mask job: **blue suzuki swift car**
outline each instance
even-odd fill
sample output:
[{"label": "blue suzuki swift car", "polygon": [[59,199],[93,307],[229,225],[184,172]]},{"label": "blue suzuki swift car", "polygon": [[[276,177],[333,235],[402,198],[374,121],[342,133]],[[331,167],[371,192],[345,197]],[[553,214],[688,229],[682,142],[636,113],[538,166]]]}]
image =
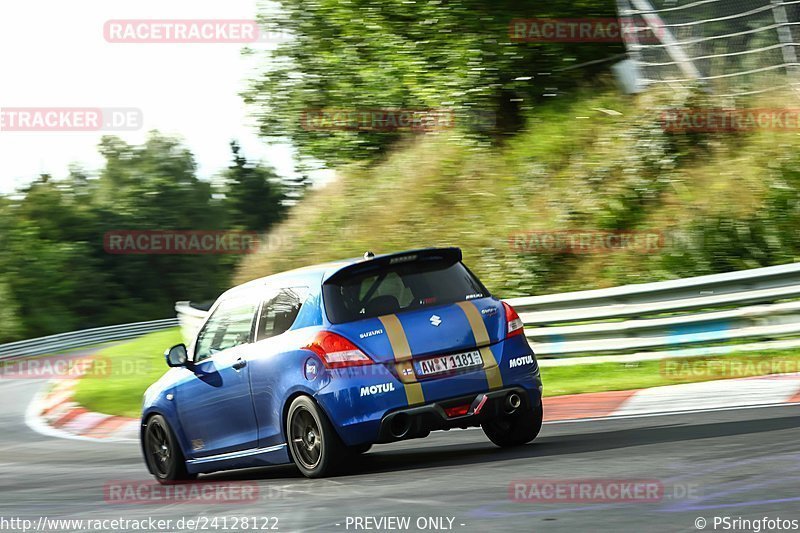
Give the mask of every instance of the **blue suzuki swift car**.
[{"label": "blue suzuki swift car", "polygon": [[227,291],[215,303],[191,346],[177,345],[165,353],[170,370],[145,392],[140,440],[148,469],[162,484],[193,478],[199,473],[293,462],[308,477],[327,476],[348,465],[347,459],[367,451],[372,445],[428,436],[431,431],[481,426],[490,440],[501,447],[525,444],[536,437],[542,425],[541,380],[536,359],[524,335],[522,322],[511,306],[493,297],[463,263],[461,251],[457,247],[403,252],[305,268],[260,279]]}]

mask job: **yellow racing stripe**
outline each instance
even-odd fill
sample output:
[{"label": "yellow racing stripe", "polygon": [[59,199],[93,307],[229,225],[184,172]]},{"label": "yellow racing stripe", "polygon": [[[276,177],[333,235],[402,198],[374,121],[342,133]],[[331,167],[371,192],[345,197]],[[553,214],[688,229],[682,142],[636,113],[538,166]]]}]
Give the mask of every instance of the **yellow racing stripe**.
[{"label": "yellow racing stripe", "polygon": [[398,376],[402,383],[403,383],[409,406],[425,403],[424,395],[421,384],[416,381],[411,360],[412,356],[409,344],[401,323],[399,319],[396,315],[387,315],[379,318],[389,339],[393,352]]},{"label": "yellow racing stripe", "polygon": [[477,307],[471,302],[459,302],[458,305],[465,314],[470,324],[476,343],[484,362],[484,369],[490,389],[497,389],[503,387],[503,383],[501,373],[497,362],[490,348],[490,338],[483,319]]}]

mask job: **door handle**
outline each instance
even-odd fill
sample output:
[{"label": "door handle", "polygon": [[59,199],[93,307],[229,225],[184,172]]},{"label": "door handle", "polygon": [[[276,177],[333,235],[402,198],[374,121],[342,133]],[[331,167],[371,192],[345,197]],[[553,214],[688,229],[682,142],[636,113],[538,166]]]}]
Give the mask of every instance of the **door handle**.
[{"label": "door handle", "polygon": [[240,370],[247,366],[247,362],[241,358],[239,358],[236,363],[232,364],[232,368],[236,370]]}]

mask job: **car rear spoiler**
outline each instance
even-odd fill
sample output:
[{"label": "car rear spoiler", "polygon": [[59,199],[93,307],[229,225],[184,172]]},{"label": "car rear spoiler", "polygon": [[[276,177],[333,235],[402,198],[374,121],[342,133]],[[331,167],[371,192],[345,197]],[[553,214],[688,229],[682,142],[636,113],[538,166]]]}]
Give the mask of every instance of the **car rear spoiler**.
[{"label": "car rear spoiler", "polygon": [[462,260],[462,253],[460,249],[455,247],[447,248],[433,248],[407,251],[368,258],[348,265],[328,275],[323,284],[336,283],[345,278],[379,270],[397,264],[415,262],[441,262],[447,265],[452,265]]}]

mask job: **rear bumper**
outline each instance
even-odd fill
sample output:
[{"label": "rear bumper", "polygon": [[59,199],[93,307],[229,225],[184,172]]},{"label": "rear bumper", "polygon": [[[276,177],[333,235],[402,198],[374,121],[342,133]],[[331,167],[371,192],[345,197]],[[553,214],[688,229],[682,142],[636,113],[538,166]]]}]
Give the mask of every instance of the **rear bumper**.
[{"label": "rear bumper", "polygon": [[[539,405],[542,396],[521,387],[509,387],[498,390],[469,395],[428,404],[422,406],[402,409],[390,413],[382,418],[377,443],[386,443],[409,439],[426,437],[431,431],[478,426],[483,422],[511,412],[520,412]],[[469,404],[469,410],[464,415],[448,416],[446,409]],[[519,401],[518,406],[514,400]]]},{"label": "rear bumper", "polygon": [[[411,401],[402,381],[391,364],[379,364],[350,368],[325,370],[318,379],[327,380],[314,397],[326,413],[346,445],[351,446],[388,442],[395,439],[383,440],[382,426],[386,418],[398,412],[439,406],[441,410],[454,405],[470,404],[481,395],[491,391],[493,395],[515,388],[522,389],[528,406],[540,404],[542,382],[535,356],[524,336],[518,335],[495,344],[490,347],[501,376],[501,385],[496,380],[490,381],[484,368],[448,376],[417,380],[423,396],[420,401]],[[442,420],[441,414],[437,417],[424,416],[419,434],[438,429],[475,426],[481,423],[482,418],[491,416],[493,407],[488,407],[483,416],[468,416]]]}]

